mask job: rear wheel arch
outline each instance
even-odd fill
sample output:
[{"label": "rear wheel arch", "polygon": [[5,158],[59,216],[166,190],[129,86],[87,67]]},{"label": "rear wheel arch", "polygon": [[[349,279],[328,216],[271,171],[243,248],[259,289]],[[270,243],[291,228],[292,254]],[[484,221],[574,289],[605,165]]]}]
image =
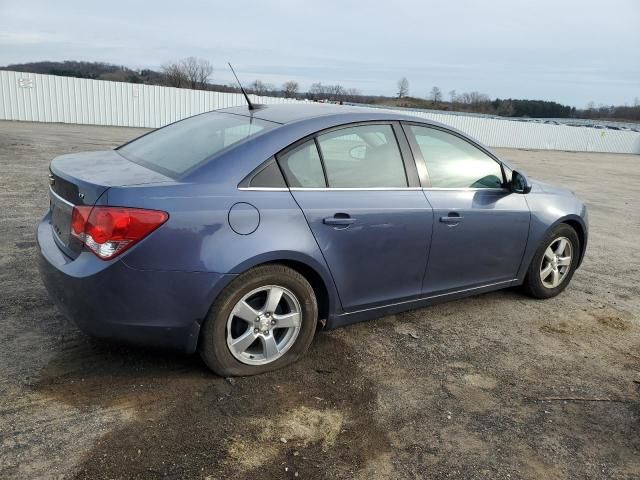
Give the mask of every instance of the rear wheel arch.
[{"label": "rear wheel arch", "polygon": [[315,293],[318,307],[318,324],[323,328],[329,315],[331,303],[328,289],[321,275],[313,268],[303,262],[292,260],[279,260],[277,261],[269,262],[265,264],[279,264],[284,265],[300,273],[311,285]]},{"label": "rear wheel arch", "polygon": [[[280,263],[265,263],[244,271],[234,278],[215,300],[200,330],[198,350],[203,361],[213,372],[223,376],[241,376],[257,374],[277,369],[295,362],[307,351],[316,331],[318,310],[314,291],[310,283],[297,271]],[[273,297],[275,303],[269,300],[271,292],[280,292]],[[292,329],[296,329],[292,338],[288,338]],[[257,297],[266,291],[267,297]],[[280,322],[285,322],[281,327],[275,326]],[[290,312],[296,312],[292,318]],[[293,319],[298,318],[297,325]]]},{"label": "rear wheel arch", "polygon": [[267,256],[263,256],[255,258],[248,262],[244,262],[233,269],[234,273],[241,274],[254,268],[264,265],[284,265],[294,270],[302,275],[311,285],[315,293],[318,306],[318,321],[319,325],[324,326],[331,313],[340,308],[340,302],[329,272],[322,273],[322,265],[318,265],[314,260],[302,255],[289,255],[284,252],[272,252]]}]

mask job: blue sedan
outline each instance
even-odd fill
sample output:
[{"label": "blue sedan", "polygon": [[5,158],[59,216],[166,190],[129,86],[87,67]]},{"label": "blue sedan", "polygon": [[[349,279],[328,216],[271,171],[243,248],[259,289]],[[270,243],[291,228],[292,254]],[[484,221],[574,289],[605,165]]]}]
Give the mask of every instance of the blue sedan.
[{"label": "blue sedan", "polygon": [[251,375],[286,366],[304,355],[319,327],[331,328],[444,301],[515,286],[536,298],[550,298],[565,290],[584,256],[589,226],[585,206],[571,191],[530,180],[475,140],[449,127],[414,117],[354,107],[300,104],[233,108],[204,113],[151,132],[114,150],[64,155],[53,160],[50,167],[50,209],[37,228],[41,274],[48,291],[60,310],[89,335],[190,352],[198,351],[206,364],[219,375]]}]

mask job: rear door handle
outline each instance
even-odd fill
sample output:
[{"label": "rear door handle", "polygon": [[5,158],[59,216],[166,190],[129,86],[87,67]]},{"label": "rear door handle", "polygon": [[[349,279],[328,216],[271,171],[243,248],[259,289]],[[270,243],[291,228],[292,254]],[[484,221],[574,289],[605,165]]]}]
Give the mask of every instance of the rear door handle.
[{"label": "rear door handle", "polygon": [[453,216],[449,215],[451,216],[444,216],[440,217],[440,222],[444,223],[448,223],[452,224],[453,223],[458,223],[460,222],[465,218],[461,216]]},{"label": "rear door handle", "polygon": [[337,213],[332,217],[327,217],[323,219],[323,224],[330,225],[347,226],[352,224],[357,220],[349,215],[344,213]]}]

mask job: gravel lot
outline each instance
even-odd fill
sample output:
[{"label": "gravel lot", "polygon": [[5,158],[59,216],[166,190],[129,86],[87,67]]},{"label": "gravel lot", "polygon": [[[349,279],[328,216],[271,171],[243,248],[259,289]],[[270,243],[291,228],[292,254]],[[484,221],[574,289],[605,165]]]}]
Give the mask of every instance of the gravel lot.
[{"label": "gravel lot", "polygon": [[310,353],[294,367],[258,377],[223,380],[210,374],[196,357],[105,344],[89,339],[56,313],[38,277],[34,228],[47,206],[47,164],[54,156],[68,152],[110,148],[144,132],[140,129],[0,122],[0,478],[338,478],[498,478],[503,479],[640,478],[640,169],[640,156],[508,150],[499,152],[534,178],[567,186],[588,202],[592,231],[586,259],[567,291],[557,298],[539,302],[510,289],[318,334]]}]

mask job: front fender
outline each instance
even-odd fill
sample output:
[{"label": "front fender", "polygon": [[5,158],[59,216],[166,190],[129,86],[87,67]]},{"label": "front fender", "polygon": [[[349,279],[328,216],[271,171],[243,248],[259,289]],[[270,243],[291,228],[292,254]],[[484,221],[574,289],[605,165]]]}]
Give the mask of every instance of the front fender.
[{"label": "front fender", "polygon": [[532,193],[527,196],[527,202],[531,211],[531,220],[527,245],[517,277],[518,283],[523,282],[534,255],[542,241],[552,229],[561,223],[567,223],[580,229],[577,233],[582,242],[578,266],[582,263],[586,249],[588,234],[588,217],[586,207],[578,198],[572,195],[560,195],[545,193]]}]

